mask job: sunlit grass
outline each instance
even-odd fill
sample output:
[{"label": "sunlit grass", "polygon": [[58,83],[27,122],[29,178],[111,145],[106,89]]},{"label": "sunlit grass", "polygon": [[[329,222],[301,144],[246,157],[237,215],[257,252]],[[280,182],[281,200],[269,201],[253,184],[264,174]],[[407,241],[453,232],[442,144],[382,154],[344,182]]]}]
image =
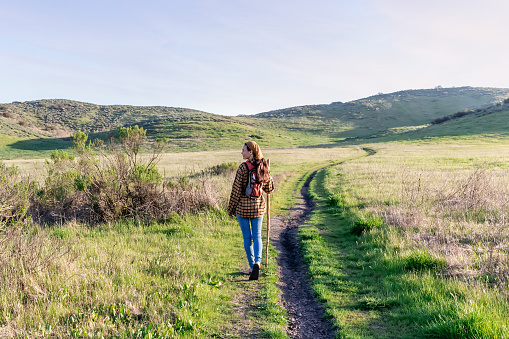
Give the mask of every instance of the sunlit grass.
[{"label": "sunlit grass", "polygon": [[[442,338],[500,338],[509,335],[504,275],[503,270],[507,268],[503,223],[495,223],[496,212],[503,215],[508,181],[507,170],[508,151],[499,145],[481,144],[454,144],[432,145],[385,144],[368,146],[378,151],[376,155],[346,162],[319,172],[311,185],[311,191],[318,200],[320,208],[312,214],[311,221],[299,231],[305,261],[309,264],[313,288],[319,299],[326,303],[327,313],[337,327],[340,338],[412,338],[419,337]],[[485,215],[473,214],[467,205],[457,205],[437,199],[443,196],[458,196],[458,187],[469,193],[462,200],[475,202],[490,211],[490,219]],[[465,187],[475,187],[470,192]],[[502,233],[493,232],[502,228]]]},{"label": "sunlit grass", "polygon": [[[33,276],[29,286],[32,290],[27,303],[14,294],[4,293],[0,311],[2,328],[5,333],[33,336],[110,337],[133,338],[149,336],[155,337],[207,337],[233,333],[242,315],[235,313],[231,301],[234,296],[243,293],[248,286],[238,282],[245,278],[238,273],[245,267],[245,256],[240,232],[236,221],[227,217],[224,210],[209,210],[200,214],[181,216],[174,214],[159,222],[128,220],[92,226],[73,223],[61,225],[33,226],[40,235],[71,245],[72,250],[47,269]],[[274,213],[286,213],[294,203],[294,192],[302,174],[311,168],[360,154],[358,148],[264,150],[266,156],[271,158],[272,173],[278,186],[271,198]],[[275,250],[271,247],[269,255],[269,266],[264,268],[258,285],[260,298],[249,302],[256,311],[256,330],[261,336],[276,338],[285,337],[286,315],[280,304]],[[159,168],[166,178],[190,177],[194,180],[202,180],[192,175],[224,163],[241,161],[239,151],[164,154]],[[38,172],[42,178],[46,169],[42,161],[18,160],[5,162],[18,165],[21,172],[29,172],[33,180]],[[231,173],[207,177],[225,200],[229,194],[233,177]]]}]

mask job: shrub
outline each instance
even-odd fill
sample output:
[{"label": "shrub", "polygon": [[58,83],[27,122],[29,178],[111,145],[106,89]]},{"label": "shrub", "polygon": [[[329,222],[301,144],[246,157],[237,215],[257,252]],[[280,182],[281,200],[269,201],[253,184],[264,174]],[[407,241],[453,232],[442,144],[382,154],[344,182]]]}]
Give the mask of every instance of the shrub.
[{"label": "shrub", "polygon": [[447,121],[455,119],[472,114],[475,112],[471,110],[465,110],[463,111],[459,111],[453,114],[448,115],[443,117],[438,118],[431,121],[431,124],[440,124]]},{"label": "shrub", "polygon": [[74,156],[71,155],[65,151],[61,150],[56,150],[50,155],[50,159],[54,161],[55,163],[59,163],[64,161],[69,160],[71,161],[74,160]]},{"label": "shrub", "polygon": [[205,172],[211,173],[216,175],[220,175],[225,174],[223,175],[228,175],[238,170],[238,164],[234,162],[227,162],[217,165],[213,166],[206,170]]},{"label": "shrub", "polygon": [[413,271],[430,270],[441,268],[446,266],[446,260],[434,257],[432,254],[425,250],[418,250],[411,253],[403,259],[405,270]]},{"label": "shrub", "polygon": [[363,233],[368,232],[372,229],[377,228],[382,226],[384,222],[382,218],[376,215],[370,215],[368,216],[361,216],[357,217],[354,221],[353,227],[351,230],[351,234],[353,234],[359,236]]},{"label": "shrub", "polygon": [[83,152],[85,148],[86,142],[88,138],[88,135],[80,131],[78,131],[72,135],[71,136],[71,141],[72,139],[74,148],[79,152]]},{"label": "shrub", "polygon": [[327,203],[329,206],[344,207],[346,203],[346,195],[343,193],[334,193],[327,198]]},{"label": "shrub", "polygon": [[75,219],[91,223],[105,222],[125,218],[161,219],[171,212],[184,213],[219,206],[218,193],[205,179],[196,184],[186,177],[181,178],[177,183],[165,182],[156,166],[166,140],[162,139],[155,143],[153,153],[145,157],[138,156],[141,145],[145,139],[145,130],[136,126],[132,128],[121,128],[117,134],[117,138],[110,141],[110,145],[95,141],[85,146],[88,136],[80,131],[72,136],[75,150],[80,154],[80,158],[76,160],[63,151],[56,151],[51,158],[52,162],[47,162],[48,174],[43,188],[34,195],[31,212],[38,221],[62,221]]}]

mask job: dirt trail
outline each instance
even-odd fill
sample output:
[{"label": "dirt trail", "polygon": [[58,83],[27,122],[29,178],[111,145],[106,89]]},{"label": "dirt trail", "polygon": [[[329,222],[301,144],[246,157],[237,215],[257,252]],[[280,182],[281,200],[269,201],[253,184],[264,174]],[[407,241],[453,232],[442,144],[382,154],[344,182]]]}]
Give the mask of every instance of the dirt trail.
[{"label": "dirt trail", "polygon": [[[296,204],[291,209],[289,214],[285,216],[275,216],[271,218],[271,233],[270,238],[273,245],[280,253],[276,259],[278,265],[279,287],[282,292],[281,303],[286,310],[289,318],[289,325],[286,332],[290,338],[301,339],[335,338],[335,331],[331,323],[324,319],[324,306],[317,302],[310,287],[307,275],[308,267],[303,263],[297,236],[298,227],[306,222],[315,206],[314,202],[308,195],[309,185],[318,171],[323,170],[326,166],[315,171],[308,177],[296,199]],[[257,296],[252,290],[238,296],[234,302],[236,312],[240,313],[242,319],[239,323],[239,328],[247,324],[249,316],[253,311],[253,305],[244,306],[247,301]],[[257,331],[250,326],[245,326],[251,329],[246,331],[236,331],[237,335],[246,338],[257,338]],[[376,149],[362,148],[369,156],[376,154]],[[339,162],[328,166],[338,165],[343,162]]]},{"label": "dirt trail", "polygon": [[290,337],[299,339],[306,338],[334,338],[334,330],[331,323],[324,319],[324,307],[317,302],[309,285],[307,274],[307,266],[302,262],[297,235],[298,227],[308,219],[315,203],[308,196],[309,184],[314,177],[317,171],[315,171],[307,179],[297,199],[297,203],[286,217],[276,216],[271,219],[271,240],[274,247],[278,250],[279,254],[277,261],[279,268],[279,287],[282,292],[282,303],[287,312],[289,319],[289,324],[287,332]]}]

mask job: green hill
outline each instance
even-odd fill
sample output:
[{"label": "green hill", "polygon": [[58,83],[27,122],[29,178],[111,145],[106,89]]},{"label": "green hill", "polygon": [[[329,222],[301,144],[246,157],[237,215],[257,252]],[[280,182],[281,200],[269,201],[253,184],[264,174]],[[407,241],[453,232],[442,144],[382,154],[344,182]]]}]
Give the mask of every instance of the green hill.
[{"label": "green hill", "polygon": [[[388,94],[381,94],[345,103],[337,102],[329,104],[292,107],[253,115],[232,117],[213,114],[191,109],[155,106],[101,105],[61,99],[18,102],[0,105],[0,154],[1,158],[47,156],[53,149],[70,147],[69,135],[78,130],[89,133],[91,138],[97,137],[106,139],[122,126],[137,125],[146,129],[149,138],[166,137],[170,139],[170,151],[210,150],[236,148],[246,140],[254,139],[266,147],[290,147],[332,144],[350,140],[381,137],[389,135],[409,135],[408,131],[413,131],[415,137],[425,135],[421,129],[432,122],[460,111],[483,110],[502,102],[509,96],[509,89],[489,88],[459,87],[401,91]],[[439,135],[445,127],[432,126],[424,129],[429,133]]]},{"label": "green hill", "polygon": [[456,139],[461,138],[477,139],[492,138],[505,138],[509,137],[509,100],[505,100],[503,103],[499,103],[480,109],[460,111],[433,121],[431,125],[414,132],[402,134],[399,137],[410,140],[436,138],[452,138]]},{"label": "green hill", "polygon": [[364,138],[372,136],[417,129],[440,117],[448,115],[461,110],[467,110],[485,107],[506,99],[509,95],[509,89],[487,88],[460,87],[456,88],[441,88],[422,90],[409,90],[386,94],[381,94],[345,103],[338,102],[327,105],[302,106],[278,110],[259,114],[254,116],[257,119],[262,119],[273,126],[281,129],[308,130],[339,140],[354,138]]},{"label": "green hill", "polygon": [[89,133],[91,138],[101,138],[105,139],[114,134],[119,127],[137,125],[146,129],[150,140],[160,137],[170,138],[169,151],[212,150],[239,147],[246,139],[255,139],[273,146],[284,146],[295,137],[284,135],[279,131],[262,128],[254,124],[252,120],[241,117],[222,116],[191,109],[153,106],[148,107],[120,105],[104,106],[68,100],[56,99],[13,103],[0,105],[0,156],[4,158],[46,156],[54,149],[71,147],[69,135],[79,130]]}]

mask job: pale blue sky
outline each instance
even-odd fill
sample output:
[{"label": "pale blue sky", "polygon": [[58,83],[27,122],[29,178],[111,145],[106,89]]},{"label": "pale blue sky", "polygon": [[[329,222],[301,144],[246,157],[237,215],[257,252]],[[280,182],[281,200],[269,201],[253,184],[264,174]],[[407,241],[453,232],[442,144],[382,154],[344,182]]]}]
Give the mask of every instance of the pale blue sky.
[{"label": "pale blue sky", "polygon": [[509,87],[509,44],[506,37],[509,32],[509,2],[489,0],[469,1],[430,0],[426,1],[383,0],[377,1],[308,0],[254,0],[208,1],[186,0],[102,1],[50,0],[42,1],[0,0],[0,102],[61,98],[102,104],[157,105],[193,108],[213,113],[231,115],[255,113],[292,106],[354,100],[381,92],[386,93],[407,89],[460,86]]}]

